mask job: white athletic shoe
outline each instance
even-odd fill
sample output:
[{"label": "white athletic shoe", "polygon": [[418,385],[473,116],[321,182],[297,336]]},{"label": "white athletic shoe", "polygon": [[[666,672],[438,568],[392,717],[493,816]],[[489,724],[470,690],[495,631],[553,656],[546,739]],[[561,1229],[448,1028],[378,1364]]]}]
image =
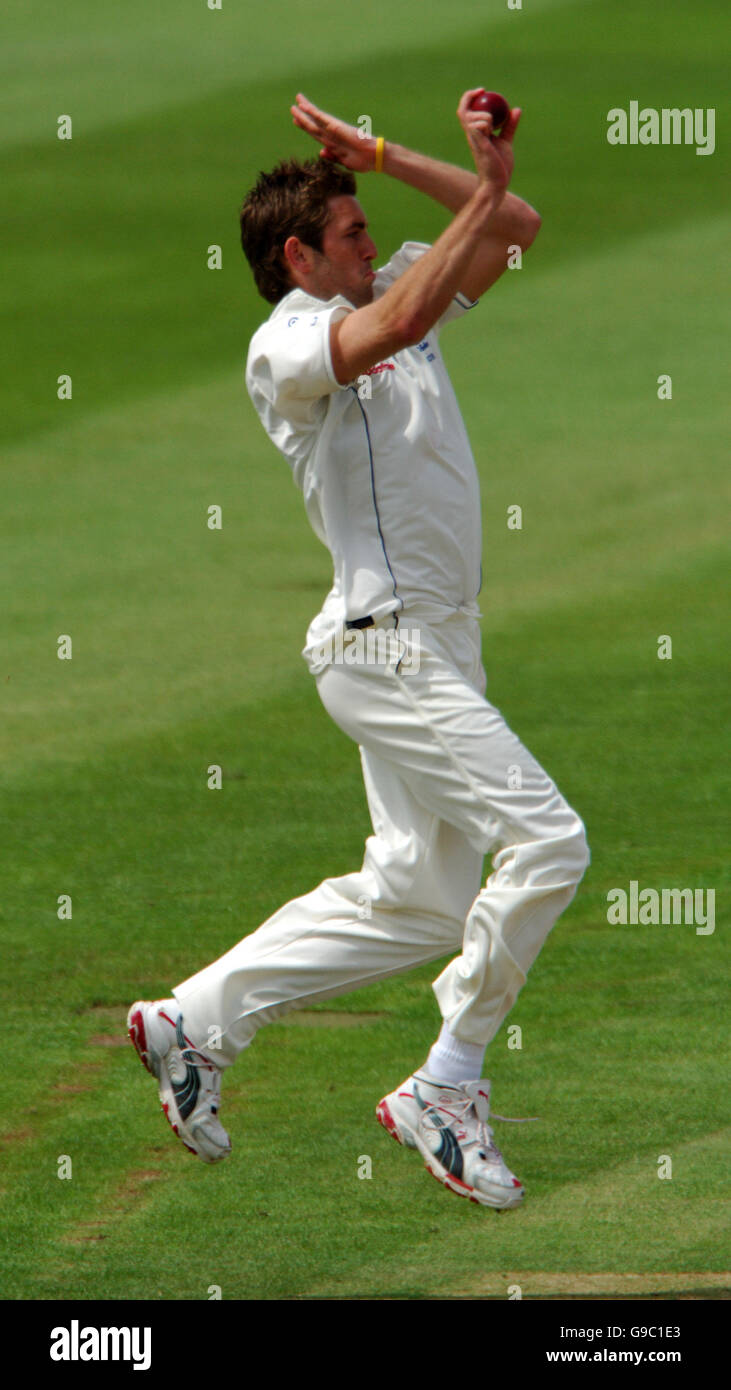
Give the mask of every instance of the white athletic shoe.
[{"label": "white athletic shoe", "polygon": [[450,1190],[477,1203],[499,1209],[515,1207],[521,1202],[525,1191],[518,1178],[510,1171],[494,1141],[489,1123],[490,1082],[483,1080],[462,1082],[458,1085],[440,1082],[422,1071],[411,1076],[396,1090],[380,1101],[376,1110],[377,1119],[397,1141],[420,1152],[429,1171]]},{"label": "white athletic shoe", "polygon": [[154,1002],[139,1001],[132,1005],[127,1020],[129,1037],[145,1067],[158,1081],[162,1109],[174,1132],[189,1150],[209,1164],[225,1157],[231,1150],[230,1139],[217,1117],[220,1097],[221,1070],[193,1046],[183,1031],[183,1017],[176,1000],[162,1000]]}]

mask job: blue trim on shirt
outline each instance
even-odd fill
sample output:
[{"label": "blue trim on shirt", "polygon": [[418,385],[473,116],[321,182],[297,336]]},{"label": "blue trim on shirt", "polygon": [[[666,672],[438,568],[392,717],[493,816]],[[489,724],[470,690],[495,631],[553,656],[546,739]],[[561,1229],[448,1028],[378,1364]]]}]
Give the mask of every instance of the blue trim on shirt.
[{"label": "blue trim on shirt", "polygon": [[378,532],[386,564],[392,580],[393,594],[398,601],[403,609],[403,600],[398,593],[395,577],[389,559],[382,531],[380,517],[375,490],[374,461],[370,433],[366,414],[356,388],[352,387],[355,397],[362,415],[368,448],[372,495]]}]

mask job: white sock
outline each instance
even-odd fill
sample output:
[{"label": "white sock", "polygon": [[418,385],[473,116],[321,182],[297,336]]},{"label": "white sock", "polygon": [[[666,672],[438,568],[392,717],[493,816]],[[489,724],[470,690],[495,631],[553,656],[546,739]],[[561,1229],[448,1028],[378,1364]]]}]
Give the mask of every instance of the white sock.
[{"label": "white sock", "polygon": [[437,1080],[456,1084],[468,1080],[481,1079],[486,1045],[472,1044],[464,1042],[454,1037],[450,1032],[447,1024],[443,1023],[438,1039],[431,1049],[424,1069]]}]

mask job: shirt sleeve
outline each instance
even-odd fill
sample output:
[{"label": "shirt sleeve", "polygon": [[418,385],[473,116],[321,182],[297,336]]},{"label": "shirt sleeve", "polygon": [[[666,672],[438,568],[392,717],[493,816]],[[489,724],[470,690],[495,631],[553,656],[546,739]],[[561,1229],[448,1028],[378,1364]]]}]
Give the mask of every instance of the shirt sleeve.
[{"label": "shirt sleeve", "polygon": [[[374,287],[375,297],[380,297],[394,282],[430,248],[429,244],[411,241],[403,244],[385,266],[378,270]],[[447,308],[436,322],[431,331],[439,332],[444,325],[460,317],[476,305],[480,301],[472,301],[466,296],[458,292]]]},{"label": "shirt sleeve", "polygon": [[337,391],[349,389],[337,381],[333,369],[330,348],[330,325],[352,310],[346,302],[325,305],[322,310],[304,309],[263,325],[253,336],[248,356],[246,372],[247,388],[257,408],[264,406],[295,426],[306,428],[314,426],[322,413],[324,398]]}]

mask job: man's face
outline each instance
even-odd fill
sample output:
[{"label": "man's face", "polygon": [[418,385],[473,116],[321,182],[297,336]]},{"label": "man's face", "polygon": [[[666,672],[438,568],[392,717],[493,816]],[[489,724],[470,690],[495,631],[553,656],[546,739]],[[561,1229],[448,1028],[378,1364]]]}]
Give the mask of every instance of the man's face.
[{"label": "man's face", "polygon": [[377,255],[377,249],[367,232],[367,224],[364,212],[356,198],[349,195],[340,195],[328,200],[331,216],[324,233],[321,253],[308,248],[312,259],[312,268],[303,279],[298,277],[299,283],[315,297],[327,300],[336,295],[342,295],[358,309],[372,302],[374,273],[370,265]]}]

